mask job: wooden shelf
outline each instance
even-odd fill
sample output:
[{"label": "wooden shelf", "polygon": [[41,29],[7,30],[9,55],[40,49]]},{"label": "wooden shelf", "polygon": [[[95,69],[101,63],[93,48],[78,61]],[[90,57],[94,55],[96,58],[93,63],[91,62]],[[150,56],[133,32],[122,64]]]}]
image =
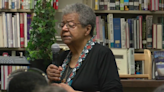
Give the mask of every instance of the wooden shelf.
[{"label": "wooden shelf", "polygon": [[0,12],[21,12],[32,13],[33,11],[34,10],[26,9],[0,9]]},{"label": "wooden shelf", "polygon": [[[151,52],[156,51],[164,51],[164,49],[147,49],[151,51]],[[143,52],[145,50],[143,49],[135,49],[135,52]]]},{"label": "wooden shelf", "polygon": [[[131,10],[127,11],[115,10],[94,10],[96,14],[97,13],[110,13],[123,14],[164,14],[164,11],[151,11],[137,10]],[[62,9],[57,9],[59,10],[55,10],[58,12],[62,12]]]},{"label": "wooden shelf", "polygon": [[145,11],[141,10],[143,11],[137,10],[131,10],[127,11],[115,10],[95,10],[95,13],[110,13],[123,14],[164,14],[164,11]]},{"label": "wooden shelf", "polygon": [[125,87],[158,87],[163,84],[164,84],[164,80],[149,80],[135,79],[130,79],[132,80],[128,79],[130,80],[121,80],[121,82],[124,88]]},{"label": "wooden shelf", "polygon": [[139,75],[135,74],[137,75],[119,75],[121,79],[122,78],[147,78],[148,76],[148,74],[137,74]]},{"label": "wooden shelf", "polygon": [[0,50],[6,50],[19,51],[25,51],[25,48],[4,48],[0,47]]}]

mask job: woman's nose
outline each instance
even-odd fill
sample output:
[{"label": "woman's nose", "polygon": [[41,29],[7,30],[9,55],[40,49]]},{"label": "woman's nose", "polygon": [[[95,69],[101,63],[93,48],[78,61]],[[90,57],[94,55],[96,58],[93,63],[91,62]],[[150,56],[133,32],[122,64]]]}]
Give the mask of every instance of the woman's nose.
[{"label": "woman's nose", "polygon": [[68,31],[68,28],[66,23],[62,28],[63,29],[61,30]]}]

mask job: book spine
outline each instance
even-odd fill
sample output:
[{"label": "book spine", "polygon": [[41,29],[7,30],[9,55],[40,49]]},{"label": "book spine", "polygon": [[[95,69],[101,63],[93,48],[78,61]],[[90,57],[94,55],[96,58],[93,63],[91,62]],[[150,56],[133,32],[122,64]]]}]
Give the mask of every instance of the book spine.
[{"label": "book spine", "polygon": [[9,40],[8,42],[9,38],[8,28],[9,30],[8,25],[9,27],[7,20],[7,14],[5,14],[5,21],[6,27],[5,25],[6,29],[6,37],[7,47],[9,47]]},{"label": "book spine", "polygon": [[115,0],[115,10],[120,10],[120,0]]},{"label": "book spine", "polygon": [[12,0],[11,5],[12,9],[15,9],[15,2],[16,4],[15,0]]},{"label": "book spine", "polygon": [[139,0],[134,0],[134,10],[139,10]]},{"label": "book spine", "polygon": [[128,19],[129,29],[129,44],[130,48],[134,47],[133,44],[133,24],[132,19]]},{"label": "book spine", "polygon": [[27,13],[23,13],[24,17],[24,47],[27,47]]},{"label": "book spine", "polygon": [[126,48],[126,36],[125,32],[126,34],[125,29],[125,18],[121,18],[121,43],[122,47],[121,45],[122,48]]},{"label": "book spine", "polygon": [[104,10],[104,0],[99,0],[99,10]]},{"label": "book spine", "polygon": [[24,0],[21,0],[21,6],[20,4],[22,10],[23,8],[24,10]]},{"label": "book spine", "polygon": [[124,10],[124,0],[120,0],[120,10]]},{"label": "book spine", "polygon": [[164,0],[162,0],[161,4],[162,3],[161,7],[163,12],[164,8]]},{"label": "book spine", "polygon": [[137,30],[136,28],[137,32],[136,31],[137,35],[137,39],[136,37],[137,41],[137,47],[135,48],[139,49],[140,47],[140,26],[139,28],[140,24],[139,19],[138,17],[136,21],[137,23]]},{"label": "book spine", "polygon": [[146,18],[146,28],[147,36],[146,34],[147,42],[147,48],[152,48],[152,26],[153,16],[151,15],[147,15]]},{"label": "book spine", "polygon": [[56,0],[56,8],[55,8],[57,11],[59,3],[58,0]]},{"label": "book spine", "polygon": [[117,6],[115,4],[115,0],[110,0],[110,10],[115,10],[115,6]]},{"label": "book spine", "polygon": [[31,27],[30,27],[32,19],[32,15],[31,14],[27,14],[27,41],[31,40],[30,39],[30,32],[29,34]]},{"label": "book spine", "polygon": [[22,49],[24,46],[24,14],[22,13],[20,13],[20,45]]},{"label": "book spine", "polygon": [[157,31],[158,29],[157,34],[157,42],[158,40],[157,45],[157,49],[162,49],[162,24],[158,24],[157,27]]},{"label": "book spine", "polygon": [[18,45],[17,43],[18,47],[22,47],[20,45],[21,40],[20,42],[20,17],[19,13],[16,13],[17,25],[17,36],[18,34],[17,39]]},{"label": "book spine", "polygon": [[164,17],[161,17],[162,29],[162,47],[164,50]]},{"label": "book spine", "polygon": [[110,38],[110,21],[109,20],[110,18],[108,13],[107,18],[107,26],[108,30],[107,28],[108,32],[108,45],[110,49],[111,47],[110,43],[111,45]]},{"label": "book spine", "polygon": [[[53,7],[55,10],[56,6],[56,0],[53,0]],[[86,3],[86,0],[82,0],[85,1]]]},{"label": "book spine", "polygon": [[135,0],[129,0],[129,10],[134,10],[134,2],[133,1]]},{"label": "book spine", "polygon": [[98,0],[95,0],[95,10],[99,10],[99,4]]},{"label": "book spine", "polygon": [[144,10],[148,10],[148,0],[144,0]]},{"label": "book spine", "polygon": [[129,65],[128,63],[129,67],[129,74],[135,74],[135,65],[134,52],[134,48],[129,48],[128,53],[128,61]]},{"label": "book spine", "polygon": [[9,9],[9,4],[8,0],[5,0],[4,4],[5,3],[4,7],[5,9]]},{"label": "book spine", "polygon": [[111,48],[114,48],[114,35],[113,22],[113,14],[109,14],[109,19],[110,23],[109,21],[110,27],[110,42]]},{"label": "book spine", "polygon": [[146,49],[147,40],[146,39],[146,21],[143,21],[142,24],[142,46],[143,44],[142,48],[145,49]]},{"label": "book spine", "polygon": [[7,34],[6,30],[7,32],[6,27],[6,19],[5,12],[2,12],[2,20],[3,26],[2,24],[3,28],[2,26],[3,30],[4,40],[4,47],[7,47]]},{"label": "book spine", "polygon": [[126,24],[126,47],[129,48],[130,43],[129,39],[130,35],[129,34],[129,24],[127,19]]},{"label": "book spine", "polygon": [[142,0],[139,0],[139,10],[142,10]]},{"label": "book spine", "polygon": [[4,47],[4,38],[3,31],[3,27],[2,22],[3,24],[2,14],[0,14],[0,47]]},{"label": "book spine", "polygon": [[159,0],[159,10],[162,10],[162,0]]},{"label": "book spine", "polygon": [[157,48],[156,46],[157,38],[156,40],[157,33],[157,29],[156,31],[157,25],[155,24],[153,24],[153,48],[156,49]]},{"label": "book spine", "polygon": [[159,0],[155,0],[156,4],[156,10],[159,10]]},{"label": "book spine", "polygon": [[137,36],[136,38],[137,34],[137,30],[136,32],[137,28],[137,23],[136,19],[133,19],[133,40],[134,44],[133,42],[134,46],[134,49],[138,48],[137,47]]},{"label": "book spine", "polygon": [[142,29],[143,31],[142,27],[143,29],[142,25],[143,27],[142,23],[143,17],[141,16],[139,16],[139,48],[142,49],[143,48],[142,45]]},{"label": "book spine", "polygon": [[120,19],[121,18],[113,18],[113,22],[114,36],[114,47],[117,48],[121,48],[121,27],[120,22],[121,24]]},{"label": "book spine", "polygon": [[[108,0],[104,0],[104,10],[108,10],[108,3],[109,1]],[[91,2],[92,2],[92,1],[91,0]]]}]

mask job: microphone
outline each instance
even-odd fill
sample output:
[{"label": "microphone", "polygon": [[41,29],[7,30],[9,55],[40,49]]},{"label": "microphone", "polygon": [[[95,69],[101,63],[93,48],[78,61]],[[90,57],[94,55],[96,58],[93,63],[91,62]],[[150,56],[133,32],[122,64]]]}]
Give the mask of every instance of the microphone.
[{"label": "microphone", "polygon": [[[59,54],[60,48],[58,44],[56,43],[54,44],[53,45],[52,43],[51,48],[53,54],[52,58],[53,56],[52,64],[57,65],[55,66],[59,67],[59,60],[58,62],[59,58]],[[52,83],[61,83],[61,81],[52,81]]]},{"label": "microphone", "polygon": [[53,54],[52,58],[53,56],[52,64],[57,65],[55,66],[59,66],[59,60],[58,62],[59,58],[59,54],[60,48],[58,44],[56,43],[54,44],[52,44],[51,49]]}]

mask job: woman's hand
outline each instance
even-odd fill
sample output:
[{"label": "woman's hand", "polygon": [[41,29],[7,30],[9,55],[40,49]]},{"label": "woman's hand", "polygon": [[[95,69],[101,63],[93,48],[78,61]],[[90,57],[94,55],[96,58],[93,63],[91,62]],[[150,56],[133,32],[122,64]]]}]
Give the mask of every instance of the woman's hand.
[{"label": "woman's hand", "polygon": [[61,70],[62,72],[62,67],[61,66],[57,67],[57,66],[52,64],[50,65],[49,65],[46,71],[47,71],[47,75],[49,80],[52,81],[60,81],[60,77],[59,79],[60,75]]},{"label": "woman's hand", "polygon": [[56,84],[58,83],[53,83],[50,85],[58,86],[64,89],[68,92],[79,92],[81,91],[76,91],[71,87],[68,85],[64,83]]}]

